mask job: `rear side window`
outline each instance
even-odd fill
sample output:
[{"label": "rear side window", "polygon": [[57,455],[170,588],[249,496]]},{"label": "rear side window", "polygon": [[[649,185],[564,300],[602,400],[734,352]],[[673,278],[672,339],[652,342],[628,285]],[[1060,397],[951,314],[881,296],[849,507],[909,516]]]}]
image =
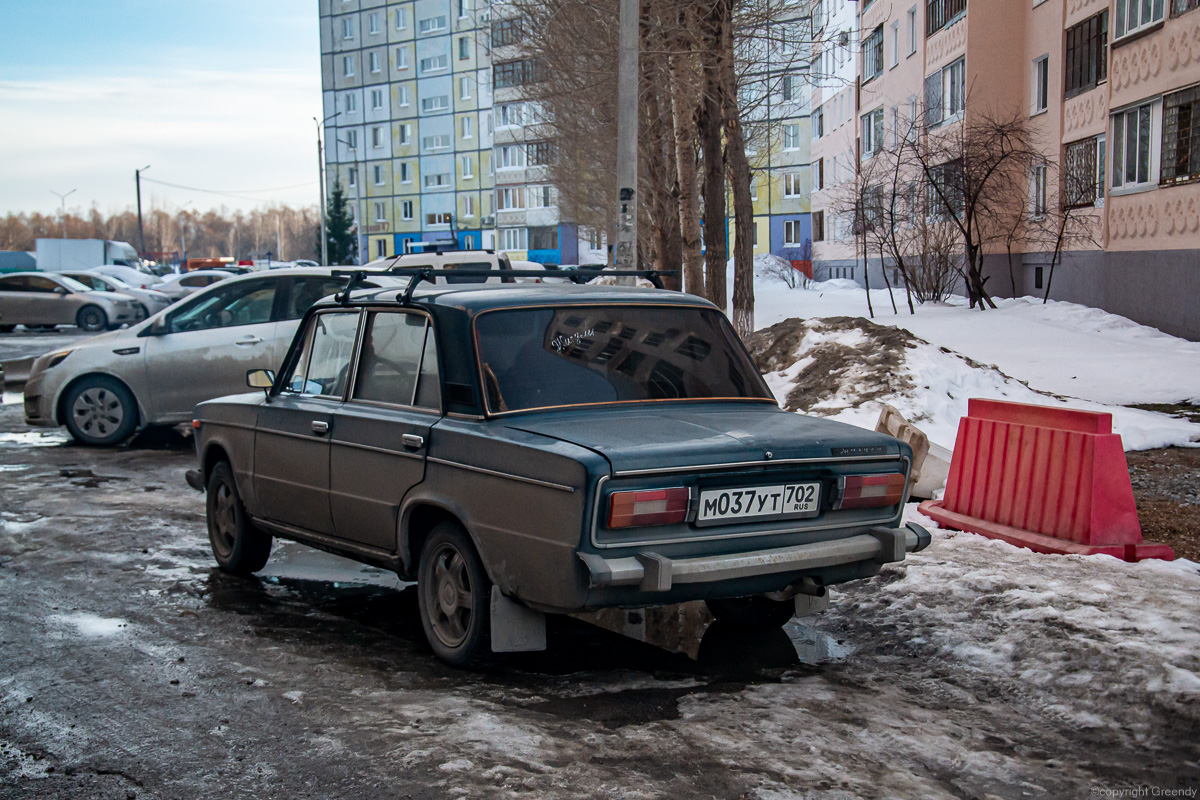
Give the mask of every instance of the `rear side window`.
[{"label": "rear side window", "polygon": [[291,376],[285,382],[286,390],[300,394],[338,397],[342,397],[346,388],[359,320],[359,313],[355,311],[319,314],[313,318],[305,344]]},{"label": "rear side window", "polygon": [[[440,407],[435,354],[428,353],[431,365],[422,366],[429,349],[427,342],[433,337],[425,317],[421,315],[389,312],[373,312],[369,316],[363,341],[354,393],[354,399],[408,406]],[[433,388],[419,386],[423,383],[433,383]]]}]

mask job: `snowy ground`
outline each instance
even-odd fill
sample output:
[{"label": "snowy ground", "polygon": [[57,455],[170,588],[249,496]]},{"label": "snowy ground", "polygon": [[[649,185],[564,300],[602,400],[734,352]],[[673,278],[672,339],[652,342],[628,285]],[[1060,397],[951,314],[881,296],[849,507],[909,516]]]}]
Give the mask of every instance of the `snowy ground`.
[{"label": "snowy ground", "polygon": [[[1114,414],[1114,430],[1122,435],[1127,450],[1200,443],[1200,425],[1161,414],[1126,408],[1127,404],[1200,402],[1200,344],[1182,340],[1100,310],[1062,302],[1043,303],[1031,297],[996,301],[1001,308],[982,312],[968,308],[960,297],[947,303],[919,306],[909,315],[903,291],[894,291],[898,314],[893,314],[887,289],[871,291],[877,324],[902,328],[924,340],[908,348],[899,370],[914,384],[908,391],[856,403],[855,391],[875,388],[848,381],[841,395],[811,411],[873,428],[881,402],[888,402],[922,425],[933,442],[952,450],[959,417],[966,413],[967,398],[980,397],[1107,411]],[[761,272],[756,283],[756,325],[760,331],[782,321],[798,317],[814,328],[796,353],[796,364],[766,376],[781,400],[787,395],[812,348],[831,342],[853,348],[869,343],[860,330],[823,330],[820,320],[837,317],[868,317],[867,292],[849,280],[833,280],[795,289]]]}]

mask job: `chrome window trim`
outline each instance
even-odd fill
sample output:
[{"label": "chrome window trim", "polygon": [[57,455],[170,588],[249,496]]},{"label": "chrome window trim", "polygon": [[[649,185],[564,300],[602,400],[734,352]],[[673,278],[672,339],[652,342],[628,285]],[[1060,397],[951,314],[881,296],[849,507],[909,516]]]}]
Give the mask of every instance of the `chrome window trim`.
[{"label": "chrome window trim", "polygon": [[484,468],[430,456],[426,460],[430,462],[475,472],[541,486],[571,493],[576,491],[575,487],[542,480]]},{"label": "chrome window trim", "polygon": [[330,439],[330,445],[341,446],[375,452],[387,455],[421,460],[425,457],[418,453],[413,453],[393,450],[391,449],[342,440]]}]

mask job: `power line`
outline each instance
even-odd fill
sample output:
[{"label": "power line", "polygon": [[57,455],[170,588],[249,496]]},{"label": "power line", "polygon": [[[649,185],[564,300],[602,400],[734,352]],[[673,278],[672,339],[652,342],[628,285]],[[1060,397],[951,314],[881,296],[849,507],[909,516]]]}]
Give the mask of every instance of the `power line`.
[{"label": "power line", "polygon": [[293,185],[260,189],[238,190],[217,190],[193,187],[142,177],[143,181],[169,187],[191,191],[258,202],[264,198],[247,197],[246,194],[274,192],[307,187],[311,187],[317,181],[310,181]]}]

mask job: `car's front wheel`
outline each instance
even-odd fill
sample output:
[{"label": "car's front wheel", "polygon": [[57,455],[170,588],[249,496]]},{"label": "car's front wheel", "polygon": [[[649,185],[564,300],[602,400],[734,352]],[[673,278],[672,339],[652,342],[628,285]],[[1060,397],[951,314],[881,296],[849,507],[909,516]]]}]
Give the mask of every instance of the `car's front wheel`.
[{"label": "car's front wheel", "polygon": [[84,331],[90,332],[103,331],[108,325],[108,318],[105,312],[97,306],[86,306],[77,311],[76,323],[79,328]]},{"label": "car's front wheel", "polygon": [[418,597],[422,623],[428,640],[438,658],[456,667],[475,668],[484,666],[493,660],[490,637],[490,602],[491,584],[470,538],[460,525],[444,521],[433,529],[421,552],[418,571]]},{"label": "car's front wheel", "polygon": [[746,629],[755,630],[767,630],[780,627],[787,623],[795,615],[795,601],[791,599],[785,600],[775,600],[760,596],[737,598],[708,599],[704,602],[715,619]]},{"label": "car's front wheel", "polygon": [[138,419],[137,404],[131,392],[120,382],[106,376],[94,375],[85,378],[70,388],[65,400],[65,423],[71,435],[80,443],[89,446],[113,446],[129,438],[135,430]]},{"label": "car's front wheel", "polygon": [[213,468],[207,483],[206,512],[210,544],[216,561],[223,571],[238,575],[249,575],[263,568],[269,557],[274,538],[253,525],[240,498],[230,464],[226,461],[222,461]]},{"label": "car's front wheel", "polygon": [[14,331],[16,326],[7,324],[5,325],[0,325],[0,333],[10,333]]}]

